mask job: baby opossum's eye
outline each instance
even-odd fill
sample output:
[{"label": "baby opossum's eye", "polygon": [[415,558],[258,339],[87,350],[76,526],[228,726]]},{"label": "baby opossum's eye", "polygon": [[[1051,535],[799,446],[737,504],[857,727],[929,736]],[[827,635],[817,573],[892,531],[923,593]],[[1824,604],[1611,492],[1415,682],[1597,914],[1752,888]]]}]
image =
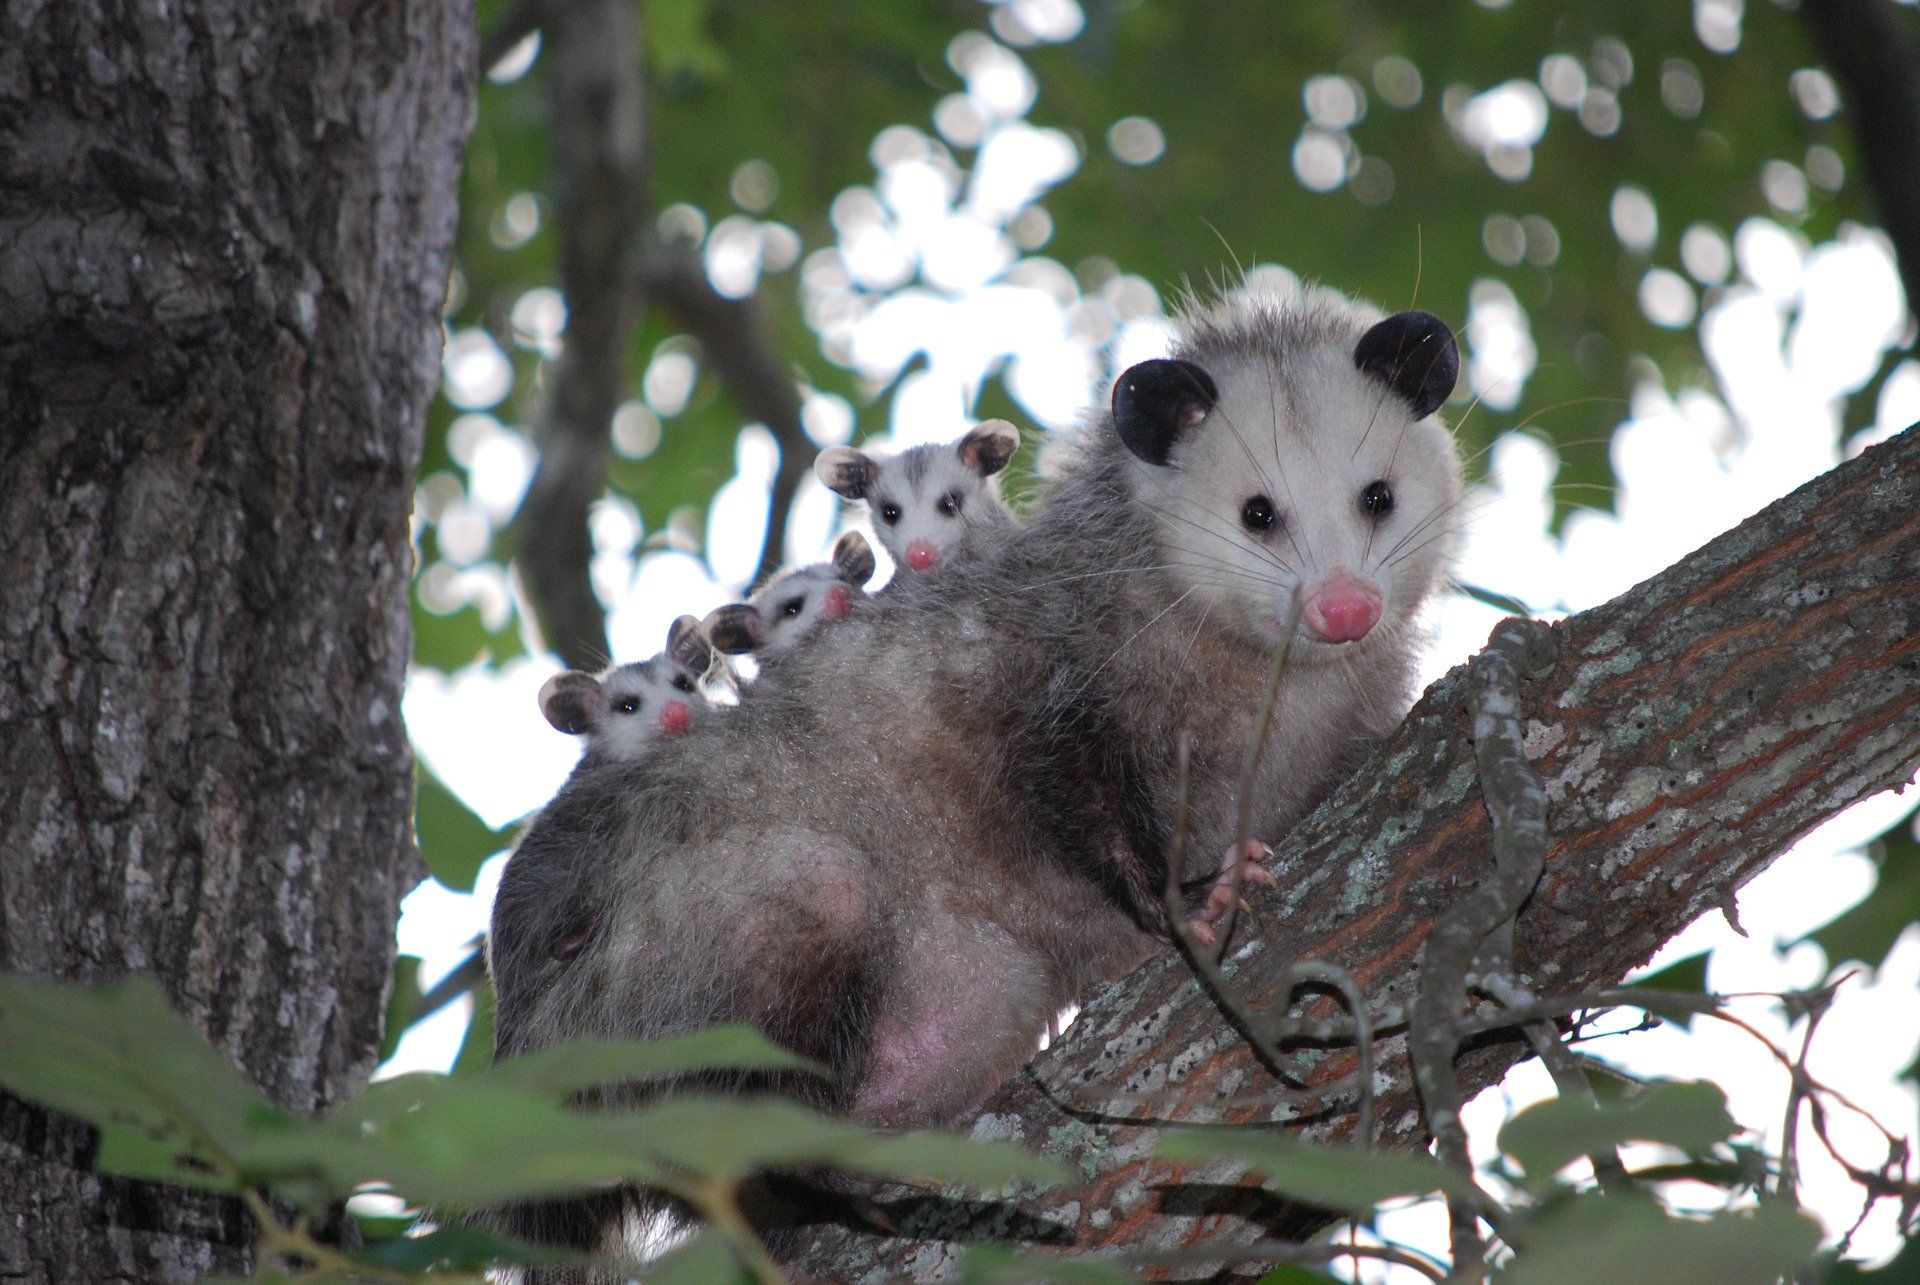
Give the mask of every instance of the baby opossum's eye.
[{"label": "baby opossum's eye", "polygon": [[616,703],[614,707],[617,712],[624,714],[636,713],[641,707],[642,702],[639,696],[628,696]]},{"label": "baby opossum's eye", "polygon": [[937,502],[936,508],[943,516],[952,517],[958,515],[962,508],[963,498],[958,491],[950,491],[941,497]]},{"label": "baby opossum's eye", "polygon": [[694,684],[691,678],[686,675],[682,674],[674,677],[671,683],[675,688],[683,692],[690,693],[694,691]]},{"label": "baby opossum's eye", "polygon": [[801,612],[805,604],[804,595],[788,599],[780,605],[780,613],[783,617],[790,618],[798,616]]},{"label": "baby opossum's eye", "polygon": [[1265,495],[1258,495],[1248,499],[1244,504],[1241,511],[1241,520],[1244,527],[1250,531],[1263,533],[1272,530],[1277,521],[1277,514],[1270,500]]},{"label": "baby opossum's eye", "polygon": [[1361,509],[1369,516],[1377,520],[1387,515],[1393,509],[1394,499],[1391,489],[1384,480],[1375,480],[1365,487],[1360,498]]},{"label": "baby opossum's eye", "polygon": [[897,523],[901,516],[901,509],[897,504],[891,503],[881,505],[880,514],[885,522],[890,525]]}]

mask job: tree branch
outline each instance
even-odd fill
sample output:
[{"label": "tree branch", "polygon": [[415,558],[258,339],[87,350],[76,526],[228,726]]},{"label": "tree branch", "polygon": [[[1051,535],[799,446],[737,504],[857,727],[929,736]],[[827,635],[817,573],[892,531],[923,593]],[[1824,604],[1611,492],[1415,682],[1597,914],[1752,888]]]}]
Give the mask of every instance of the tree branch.
[{"label": "tree branch", "polygon": [[[1609,986],[1700,914],[1718,906],[1799,836],[1862,797],[1909,781],[1920,766],[1920,432],[1910,431],[1819,478],[1624,596],[1555,625],[1552,668],[1522,679],[1520,716],[1526,752],[1548,791],[1545,871],[1516,923],[1514,980],[1542,996]],[[1094,996],[1070,1031],[977,1113],[975,1133],[1023,1139],[1084,1167],[1087,1183],[1022,1201],[1019,1221],[1004,1209],[955,1213],[938,1223],[904,1221],[927,1239],[877,1240],[834,1230],[814,1235],[795,1265],[830,1276],[926,1276],[954,1270],[958,1252],[948,1238],[992,1238],[997,1227],[1051,1225],[1055,1249],[1238,1250],[1272,1235],[1305,1235],[1323,1220],[1263,1197],[1233,1170],[1155,1161],[1156,1128],[1129,1116],[1144,1094],[1173,1104],[1181,1121],[1298,1123],[1304,1135],[1324,1140],[1352,1134],[1351,1113],[1290,1105],[1267,1093],[1268,1075],[1179,959],[1167,954]],[[1363,769],[1275,847],[1277,889],[1251,888],[1256,933],[1224,963],[1242,1000],[1261,1012],[1285,1013],[1297,961],[1318,959],[1347,971],[1382,1011],[1416,995],[1419,957],[1443,912],[1482,879],[1491,837],[1468,729],[1464,667],[1434,685]],[[1405,1035],[1375,1039],[1381,1142],[1415,1147],[1427,1134],[1408,1072]],[[1514,1042],[1466,1053],[1458,1072],[1464,1093],[1493,1082],[1525,1049]],[[1319,1086],[1353,1074],[1352,1050],[1300,1050],[1296,1079]]]},{"label": "tree branch", "polygon": [[792,368],[766,332],[759,309],[751,298],[729,299],[714,289],[698,259],[683,244],[657,241],[646,256],[645,281],[648,292],[672,313],[677,323],[700,341],[705,354],[747,417],[763,424],[774,436],[781,454],[773,484],[765,539],[754,580],[761,580],[781,565],[785,531],[796,491],[811,470],[815,449],[801,423],[801,402]]},{"label": "tree branch", "polygon": [[541,0],[515,0],[481,39],[478,57],[478,69],[483,77],[524,39],[542,27],[544,20],[544,6]]},{"label": "tree branch", "polygon": [[644,305],[638,290],[638,261],[650,202],[638,7],[632,0],[576,0],[545,13],[546,81],[553,119],[554,183],[559,233],[560,284],[569,310],[563,344],[534,428],[539,464],[515,519],[517,571],[548,645],[575,667],[597,668],[610,658],[604,609],[591,586],[589,512],[605,491],[610,455],[610,423],[625,388],[624,367],[632,328]]},{"label": "tree branch", "polygon": [[1908,18],[1889,0],[1802,0],[1800,9],[1824,62],[1838,82],[1866,179],[1872,189],[1883,227],[1893,243],[1910,315],[1920,315],[1920,43]]}]

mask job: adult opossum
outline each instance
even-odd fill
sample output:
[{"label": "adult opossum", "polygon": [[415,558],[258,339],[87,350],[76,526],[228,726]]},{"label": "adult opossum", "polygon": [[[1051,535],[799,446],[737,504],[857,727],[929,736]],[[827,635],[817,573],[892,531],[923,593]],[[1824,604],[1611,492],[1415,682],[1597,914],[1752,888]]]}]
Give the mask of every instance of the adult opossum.
[{"label": "adult opossum", "polygon": [[1139,961],[1167,931],[1162,905],[1179,740],[1192,744],[1188,881],[1212,873],[1235,840],[1236,784],[1292,594],[1304,603],[1252,796],[1252,836],[1272,842],[1326,789],[1357,743],[1387,733],[1410,703],[1419,610],[1441,579],[1454,532],[1461,473],[1450,436],[1433,414],[1454,386],[1459,360],[1451,331],[1429,313],[1378,314],[1328,292],[1278,300],[1233,299],[1180,320],[1172,358],[1135,365],[1116,380],[1110,406],[1056,446],[1035,513],[979,555],[854,605],[830,648],[801,649],[736,710],[655,748],[641,772],[611,761],[584,765],[529,830],[504,874],[491,927],[500,1057],[582,1036],[655,1037],[740,1020],[833,1069],[834,1079],[809,1090],[817,1104],[884,1125],[946,1121],[967,1110],[1029,1057],[1049,1017]]}]

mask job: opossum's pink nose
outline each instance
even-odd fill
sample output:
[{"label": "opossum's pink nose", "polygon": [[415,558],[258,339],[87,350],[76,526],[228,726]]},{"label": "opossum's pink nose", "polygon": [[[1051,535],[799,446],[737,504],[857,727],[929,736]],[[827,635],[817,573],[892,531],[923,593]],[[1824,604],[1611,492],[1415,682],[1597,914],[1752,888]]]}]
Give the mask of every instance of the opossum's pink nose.
[{"label": "opossum's pink nose", "polygon": [[683,733],[690,727],[692,719],[690,707],[684,702],[674,699],[663,706],[660,716],[660,724],[663,732],[670,735]]},{"label": "opossum's pink nose", "polygon": [[905,551],[905,559],[909,567],[916,572],[925,573],[933,569],[939,560],[938,552],[931,542],[923,539],[915,541],[908,545]]},{"label": "opossum's pink nose", "polygon": [[1377,624],[1382,612],[1381,598],[1376,590],[1358,583],[1343,573],[1337,573],[1313,593],[1305,604],[1304,615],[1309,626],[1317,636],[1329,642],[1347,642],[1361,639]]},{"label": "opossum's pink nose", "polygon": [[829,588],[824,598],[820,614],[822,619],[836,619],[847,615],[851,608],[851,592],[846,585],[835,585]]}]

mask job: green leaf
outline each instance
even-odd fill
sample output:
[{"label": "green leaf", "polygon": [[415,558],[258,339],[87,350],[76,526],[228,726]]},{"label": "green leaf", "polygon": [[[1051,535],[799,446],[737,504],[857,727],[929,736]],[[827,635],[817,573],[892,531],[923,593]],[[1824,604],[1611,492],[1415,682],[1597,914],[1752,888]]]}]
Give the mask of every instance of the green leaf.
[{"label": "green leaf", "polygon": [[416,761],[415,829],[422,855],[436,880],[456,891],[471,891],[479,868],[487,859],[510,846],[505,836],[489,827],[437,779],[424,764]]},{"label": "green leaf", "polygon": [[495,996],[489,979],[482,974],[472,986],[473,1011],[451,1070],[454,1075],[461,1075],[483,1071],[493,1065],[495,1038]]},{"label": "green leaf", "polygon": [[1260,1278],[1259,1285],[1322,1285],[1328,1279],[1327,1275],[1296,1265],[1285,1265],[1274,1269]]},{"label": "green leaf", "polygon": [[395,961],[393,975],[385,1014],[378,1062],[383,1063],[391,1058],[400,1040],[415,1019],[414,1015],[423,994],[419,985],[420,959],[410,955],[397,955]]},{"label": "green leaf", "polygon": [[1079,1282],[1085,1285],[1121,1285],[1136,1278],[1113,1264],[1024,1251],[1005,1245],[976,1245],[966,1248],[961,1263],[961,1280],[968,1285],[1022,1285],[1026,1282],[1045,1281]]},{"label": "green leaf", "polygon": [[658,1285],[744,1285],[753,1279],[726,1238],[711,1229],[701,1231],[683,1244],[650,1263],[640,1276],[642,1280]]},{"label": "green leaf", "polygon": [[1915,814],[1907,815],[1871,843],[1869,850],[1879,868],[1874,889],[1858,904],[1802,939],[1819,944],[1832,967],[1852,959],[1874,967],[1883,961],[1900,935],[1920,917],[1920,842],[1914,835]]},{"label": "green leaf", "polygon": [[619,1131],[634,1146],[670,1168],[720,1177],[740,1177],[759,1170],[826,1165],[886,1178],[988,1190],[1015,1181],[1050,1185],[1068,1180],[1067,1167],[1007,1142],[973,1140],[959,1135],[927,1131],[882,1135],[852,1121],[829,1117],[781,1099],[686,1096],[671,1099],[627,1117],[599,1116],[601,1127]]},{"label": "green leaf", "polygon": [[1521,1165],[1532,1188],[1544,1190],[1555,1174],[1581,1156],[1602,1153],[1631,1141],[1665,1143],[1689,1155],[1699,1156],[1731,1138],[1738,1128],[1728,1112],[1723,1089],[1706,1082],[1665,1082],[1653,1084],[1613,1105],[1591,1106],[1571,1098],[1556,1097],[1527,1108],[1509,1119],[1499,1133],[1500,1148]]},{"label": "green leaf", "polygon": [[398,1237],[356,1250],[352,1256],[360,1262],[411,1273],[446,1271],[477,1272],[489,1266],[504,1263],[539,1266],[583,1264],[595,1261],[589,1256],[528,1243],[469,1226],[444,1226],[420,1235]]},{"label": "green leaf", "polygon": [[1755,1209],[1706,1217],[1672,1215],[1651,1199],[1590,1195],[1568,1201],[1529,1222],[1518,1236],[1517,1256],[1498,1278],[1521,1285],[1580,1285],[1602,1278],[1642,1285],[1699,1285],[1703,1282],[1770,1281],[1793,1272],[1809,1260],[1820,1241],[1820,1228],[1810,1217],[1783,1204],[1770,1202]]},{"label": "green leaf", "polygon": [[731,1025],[658,1041],[577,1041],[511,1058],[476,1073],[501,1086],[559,1100],[594,1087],[715,1069],[796,1071],[825,1076],[826,1070],[777,1046],[751,1027]]},{"label": "green leaf", "polygon": [[109,1124],[99,1125],[99,1144],[94,1163],[99,1171],[144,1180],[225,1193],[236,1193],[240,1188],[229,1170],[222,1168],[204,1146],[176,1132],[152,1133],[138,1127]]},{"label": "green leaf", "polygon": [[1361,1214],[1388,1200],[1443,1191],[1472,1201],[1480,1196],[1470,1181],[1428,1155],[1394,1151],[1370,1152],[1313,1144],[1286,1133],[1258,1128],[1208,1128],[1169,1129],[1161,1138],[1158,1153],[1162,1159],[1181,1161],[1233,1161],[1264,1174],[1265,1185],[1288,1197],[1326,1209]]},{"label": "green leaf", "polygon": [[258,1120],[282,1118],[281,1113],[188,1023],[169,1008],[165,994],[154,979],[139,975],[104,984],[83,984],[5,972],[0,975],[0,1085],[22,1097],[81,1118],[104,1128],[102,1168],[123,1164],[137,1175],[206,1184],[206,1169],[240,1152]]}]

